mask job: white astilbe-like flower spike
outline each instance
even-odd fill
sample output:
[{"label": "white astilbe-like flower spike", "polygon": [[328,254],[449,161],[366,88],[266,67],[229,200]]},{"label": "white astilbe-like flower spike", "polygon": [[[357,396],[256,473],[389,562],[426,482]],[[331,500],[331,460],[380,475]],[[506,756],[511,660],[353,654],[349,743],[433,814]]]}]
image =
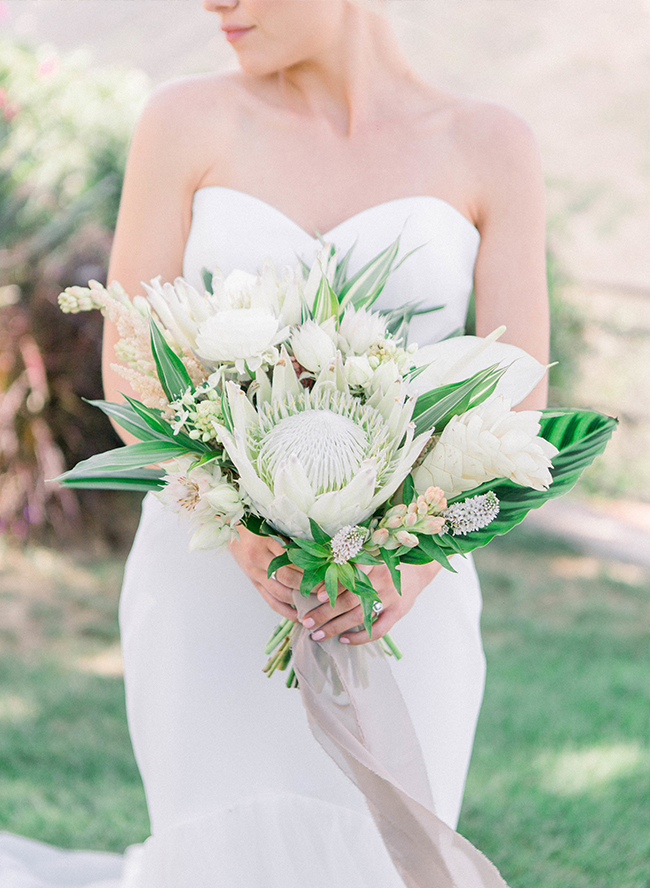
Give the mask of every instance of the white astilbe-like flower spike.
[{"label": "white astilbe-like flower spike", "polygon": [[331,540],[331,548],[333,555],[333,561],[337,564],[344,564],[361,552],[365,541],[368,535],[368,529],[354,525],[346,525],[339,530]]},{"label": "white astilbe-like flower spike", "polygon": [[552,465],[551,459],[559,452],[555,446],[539,436],[541,414],[537,411],[510,411],[510,400],[500,396],[494,396],[461,416],[452,417],[433,448],[413,474],[416,489],[420,492],[433,485],[441,488],[447,496],[452,496],[496,478],[506,478],[520,485],[539,490],[547,489],[552,480],[549,469]]},{"label": "white astilbe-like flower spike", "polygon": [[445,530],[451,530],[453,535],[464,535],[468,533],[477,531],[489,525],[497,516],[499,512],[499,500],[492,490],[486,493],[465,499],[463,503],[454,503],[441,513],[446,523]]}]

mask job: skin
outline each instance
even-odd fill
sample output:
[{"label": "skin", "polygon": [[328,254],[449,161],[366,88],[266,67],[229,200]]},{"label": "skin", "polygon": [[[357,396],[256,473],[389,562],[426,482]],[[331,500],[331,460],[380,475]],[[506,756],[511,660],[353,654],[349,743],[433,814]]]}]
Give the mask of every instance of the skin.
[{"label": "skin", "polygon": [[[308,232],[329,230],[364,209],[395,198],[426,194],[446,200],[478,228],[481,238],[474,279],[477,335],[485,336],[502,323],[508,327],[502,340],[519,346],[547,364],[549,328],[545,254],[545,187],[539,151],[528,124],[506,107],[449,92],[423,81],[410,68],[385,17],[349,0],[204,0],[203,6],[225,23],[253,28],[233,44],[241,68],[236,74],[195,76],[166,84],[154,93],[136,129],[131,148],[109,272],[131,295],[140,291],[140,282],[160,275],[168,281],[181,274],[183,254],[190,227],[192,194],[203,185],[219,185],[249,193],[271,204]],[[283,550],[273,539],[257,537],[242,528],[240,539],[228,546],[238,564],[274,612],[296,620],[291,596],[300,583],[300,572],[288,567],[277,571],[277,580],[267,578],[268,563]],[[386,633],[412,606],[440,569],[440,565],[402,566],[402,596],[398,595],[385,566],[367,569],[385,608],[373,626],[373,641]],[[341,643],[362,644],[370,640],[365,632],[349,632],[363,621],[357,597],[342,589],[334,608],[325,602],[302,621],[316,642],[340,634]],[[104,343],[104,380],[107,400],[121,400],[120,392],[134,395],[111,367],[117,331],[107,322]],[[546,383],[542,381],[517,409],[538,409],[546,405]]]}]

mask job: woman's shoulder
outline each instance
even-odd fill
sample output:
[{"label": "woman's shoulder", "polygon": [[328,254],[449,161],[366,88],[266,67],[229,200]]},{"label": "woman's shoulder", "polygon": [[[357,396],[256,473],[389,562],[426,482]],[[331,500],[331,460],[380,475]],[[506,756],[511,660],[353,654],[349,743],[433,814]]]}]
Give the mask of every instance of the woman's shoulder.
[{"label": "woman's shoulder", "polygon": [[213,119],[215,113],[225,115],[236,108],[246,94],[246,89],[238,72],[228,72],[217,74],[203,74],[188,76],[164,82],[154,90],[145,106],[143,114],[144,118],[162,116],[169,123],[184,125],[204,124],[207,118]]}]

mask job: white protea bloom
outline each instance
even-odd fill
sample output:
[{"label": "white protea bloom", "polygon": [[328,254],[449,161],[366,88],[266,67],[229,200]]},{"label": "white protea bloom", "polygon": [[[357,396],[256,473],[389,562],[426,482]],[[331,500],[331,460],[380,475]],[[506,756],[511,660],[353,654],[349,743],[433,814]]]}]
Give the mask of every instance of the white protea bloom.
[{"label": "white protea bloom", "polygon": [[237,533],[236,525],[244,515],[244,504],[239,493],[223,474],[214,461],[206,466],[191,467],[196,460],[190,456],[177,458],[168,470],[165,486],[154,494],[166,507],[190,520],[191,526],[195,528],[189,544],[190,549],[219,549],[226,545],[231,537]]},{"label": "white protea bloom", "polygon": [[510,411],[510,401],[502,396],[493,396],[461,416],[453,417],[443,431],[436,444],[413,474],[416,489],[420,492],[433,485],[441,488],[449,497],[497,478],[507,478],[518,484],[540,490],[547,489],[553,480],[549,470],[552,465],[551,459],[559,452],[555,446],[539,436],[541,412],[535,411]]},{"label": "white protea bloom", "polygon": [[201,294],[181,277],[176,278],[174,283],[162,283],[160,275],[148,284],[142,282],[148,301],[163,325],[171,335],[178,346],[184,350],[196,351],[196,338],[199,326],[217,308],[207,293]]},{"label": "white protea bloom", "polygon": [[465,499],[464,502],[452,504],[441,514],[445,521],[445,530],[451,530],[453,535],[462,535],[479,530],[489,525],[497,516],[499,512],[499,500],[492,490],[486,493]]},{"label": "white protea bloom", "polygon": [[279,530],[292,537],[311,538],[310,517],[332,537],[342,526],[360,524],[398,488],[428,439],[428,432],[414,439],[414,426],[411,420],[414,403],[408,399],[383,398],[380,393],[366,404],[348,393],[340,356],[322,370],[311,392],[300,385],[285,349],[274,371],[271,395],[255,408],[240,387],[229,381],[226,386],[232,421],[232,431],[221,425],[216,425],[221,440],[240,475],[240,484],[252,501],[255,509]]},{"label": "white protea bloom", "polygon": [[338,346],[344,355],[364,355],[377,340],[386,338],[386,321],[381,315],[366,308],[355,309],[354,307],[348,307],[345,311],[339,327],[338,336]]},{"label": "white protea bloom", "polygon": [[332,338],[324,327],[319,325],[312,320],[308,320],[293,330],[290,341],[291,348],[296,359],[302,367],[315,373],[319,372],[325,364],[329,363],[336,356],[336,346]]}]

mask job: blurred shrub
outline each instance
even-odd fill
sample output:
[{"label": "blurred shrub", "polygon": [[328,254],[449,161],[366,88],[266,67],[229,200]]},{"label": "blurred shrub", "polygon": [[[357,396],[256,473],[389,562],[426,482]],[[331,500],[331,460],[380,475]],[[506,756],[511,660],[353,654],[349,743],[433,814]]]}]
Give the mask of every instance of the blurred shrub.
[{"label": "blurred shrub", "polygon": [[56,296],[66,286],[86,283],[89,277],[104,279],[118,207],[129,136],[147,93],[147,83],[142,73],[94,68],[84,52],[60,58],[47,48],[31,48],[3,37],[0,41],[0,530],[18,539],[48,536],[69,537],[77,530],[93,528],[112,542],[121,542],[119,507],[107,508],[106,497],[93,492],[73,494],[43,481],[94,452],[116,445],[118,439],[103,415],[80,399],[101,397],[100,357],[101,318],[93,313],[66,317],[57,309]]}]

